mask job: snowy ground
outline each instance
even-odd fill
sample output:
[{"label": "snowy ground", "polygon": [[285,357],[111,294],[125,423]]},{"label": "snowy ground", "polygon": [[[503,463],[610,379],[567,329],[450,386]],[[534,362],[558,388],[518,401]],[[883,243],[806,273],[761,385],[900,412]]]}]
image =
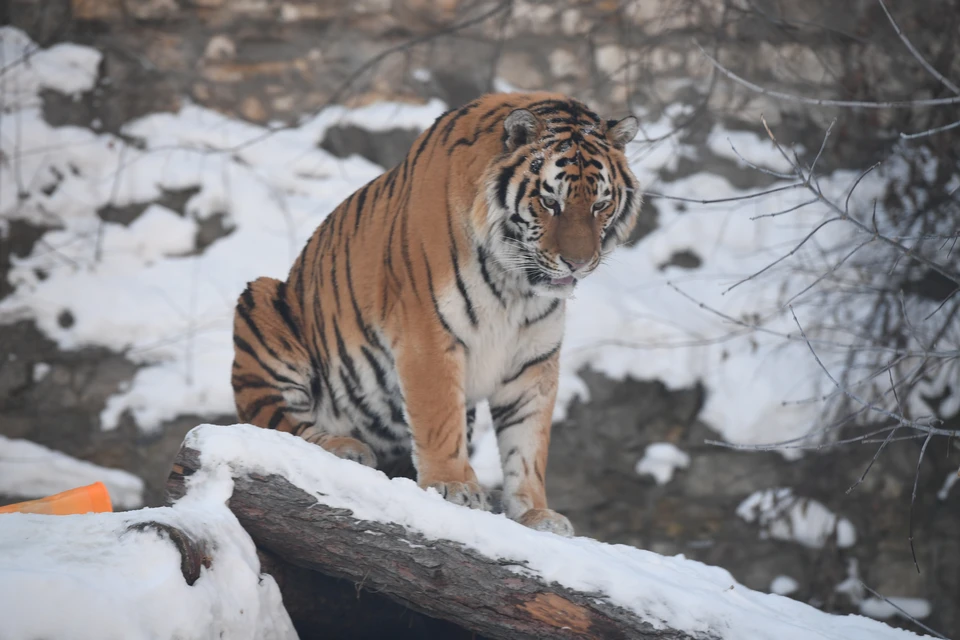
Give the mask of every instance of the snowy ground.
[{"label": "snowy ground", "polygon": [[737,515],[749,522],[756,522],[761,528],[761,536],[796,542],[812,548],[822,548],[828,539],[835,536],[838,547],[845,548],[853,546],[856,541],[856,532],[852,523],[845,518],[839,518],[821,503],[812,499],[797,498],[789,487],[756,492],[745,499],[737,509]]},{"label": "snowy ground", "polygon": [[677,469],[684,469],[689,466],[690,456],[671,443],[664,442],[648,445],[642,458],[637,462],[635,470],[638,474],[653,476],[658,485],[665,484],[671,480]]}]

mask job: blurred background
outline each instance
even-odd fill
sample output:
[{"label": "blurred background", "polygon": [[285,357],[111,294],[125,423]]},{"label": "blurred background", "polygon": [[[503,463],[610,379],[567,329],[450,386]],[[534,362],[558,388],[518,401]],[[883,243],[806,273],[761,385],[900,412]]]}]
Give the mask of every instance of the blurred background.
[{"label": "blurred background", "polygon": [[[750,588],[781,593],[829,611],[870,615],[919,631],[916,619],[947,637],[960,637],[960,492],[956,486],[960,421],[960,256],[960,169],[960,4],[955,0],[870,0],[783,2],[776,0],[506,0],[7,0],[0,13],[0,347],[0,504],[35,497],[106,477],[119,508],[160,505],[171,460],[187,430],[201,423],[235,423],[228,379],[232,305],[245,282],[260,275],[283,277],[309,233],[349,192],[402,160],[414,138],[441,113],[491,91],[551,90],[577,97],[610,118],[635,112],[643,126],[627,154],[647,193],[639,227],[628,246],[583,285],[571,307],[547,484],[552,506],[570,517],[579,534],[721,565]],[[476,465],[490,485],[497,482],[494,440],[484,436]]]}]

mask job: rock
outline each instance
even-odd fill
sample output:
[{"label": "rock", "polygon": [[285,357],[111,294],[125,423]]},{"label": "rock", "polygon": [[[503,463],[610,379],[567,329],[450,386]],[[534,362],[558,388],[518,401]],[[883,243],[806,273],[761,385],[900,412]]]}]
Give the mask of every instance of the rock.
[{"label": "rock", "polygon": [[84,21],[108,21],[118,19],[122,16],[123,6],[120,0],[72,0],[70,1],[72,15],[74,19]]},{"label": "rock", "polygon": [[373,132],[354,126],[335,126],[328,128],[320,147],[338,157],[346,157],[352,154],[358,154],[388,170],[402,162],[420,131],[416,129],[393,129],[381,132]]},{"label": "rock", "polygon": [[529,53],[522,51],[510,51],[503,54],[500,59],[497,68],[498,77],[515,87],[522,90],[546,90],[545,78],[539,69],[535,58]]},{"label": "rock", "polygon": [[626,50],[620,45],[611,44],[597,48],[595,60],[598,69],[614,82],[622,82],[625,78],[628,59]]},{"label": "rock", "polygon": [[244,99],[240,107],[240,114],[247,120],[258,123],[264,123],[267,119],[267,112],[260,99],[251,95]]},{"label": "rock", "polygon": [[284,22],[296,22],[306,20],[330,20],[341,14],[343,9],[335,3],[303,3],[283,2],[280,8],[280,19]]},{"label": "rock", "polygon": [[128,14],[136,20],[147,21],[157,21],[169,19],[175,16],[179,13],[179,7],[175,0],[123,0],[124,7]]},{"label": "rock", "polygon": [[140,202],[119,206],[109,204],[97,210],[98,217],[103,221],[128,226],[134,221],[152,204],[157,204],[184,216],[187,202],[200,191],[196,188],[187,188],[180,190],[162,190],[162,196],[151,202]]},{"label": "rock", "polygon": [[182,73],[188,71],[192,64],[191,59],[195,52],[192,47],[188,45],[183,36],[179,34],[161,33],[150,39],[146,49],[146,56],[150,63],[158,70],[166,72],[178,72]]},{"label": "rock", "polygon": [[700,267],[702,263],[701,259],[694,251],[687,249],[675,251],[667,261],[660,265],[658,265],[658,269],[662,271],[671,266],[686,269],[696,269]]},{"label": "rock", "polygon": [[570,8],[563,11],[561,15],[561,28],[564,34],[569,35],[582,35],[588,33],[591,27],[590,20],[585,20],[583,15],[579,9],[574,8]]},{"label": "rock", "polygon": [[[510,37],[516,37],[522,34],[542,35],[553,32],[558,17],[556,9],[551,3],[537,2],[533,0],[515,0],[512,4],[512,15],[505,25],[504,34]],[[486,28],[491,37],[499,36],[500,27],[499,22],[488,24]]]},{"label": "rock", "polygon": [[91,128],[104,132],[119,133],[124,124],[149,113],[177,110],[180,105],[180,93],[175,80],[140,59],[133,60],[119,49],[107,47],[103,52],[103,61],[100,66],[101,74],[95,87],[78,98],[47,90],[41,92],[44,119],[53,126],[79,126]]},{"label": "rock", "polygon": [[201,71],[202,77],[209,82],[220,84],[241,82],[244,78],[244,74],[234,66],[228,65],[211,64],[209,65],[204,65]]},{"label": "rock", "polygon": [[[0,228],[0,301],[14,291],[13,287],[8,280],[8,274],[14,258],[23,258],[31,253],[35,244],[49,228],[31,224],[19,219],[12,219],[6,222],[6,228]],[[4,395],[5,388],[8,392],[13,387],[0,381],[0,397]],[[0,363],[3,363],[4,352],[0,350]],[[4,378],[4,374],[0,372],[0,380]],[[5,366],[0,366],[1,371]]]},{"label": "rock", "polygon": [[585,70],[580,58],[568,49],[559,48],[550,53],[549,58],[550,71],[553,77],[557,79],[578,79],[584,74]]},{"label": "rock", "polygon": [[272,110],[280,115],[285,115],[291,113],[295,110],[295,98],[289,95],[285,95],[273,99],[271,102]]},{"label": "rock", "polygon": [[204,51],[204,57],[209,60],[216,61],[233,60],[236,56],[236,47],[232,39],[224,34],[217,34],[210,39]]}]

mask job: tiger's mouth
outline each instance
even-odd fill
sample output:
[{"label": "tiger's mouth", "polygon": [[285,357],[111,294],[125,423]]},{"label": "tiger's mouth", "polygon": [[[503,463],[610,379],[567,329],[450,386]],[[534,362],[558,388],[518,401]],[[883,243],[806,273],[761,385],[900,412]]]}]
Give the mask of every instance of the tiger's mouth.
[{"label": "tiger's mouth", "polygon": [[551,278],[549,282],[551,286],[562,287],[570,286],[576,284],[577,280],[571,275],[560,278]]}]

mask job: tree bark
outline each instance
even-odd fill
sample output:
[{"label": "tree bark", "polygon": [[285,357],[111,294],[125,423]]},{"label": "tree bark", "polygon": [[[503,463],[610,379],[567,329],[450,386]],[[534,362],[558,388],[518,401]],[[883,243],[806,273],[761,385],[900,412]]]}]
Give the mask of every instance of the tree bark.
[{"label": "tree bark", "polygon": [[[395,524],[360,520],[349,511],[329,507],[280,476],[251,474],[234,476],[235,488],[228,505],[269,561],[267,569],[283,574],[278,580],[292,618],[291,603],[303,601],[303,589],[320,590],[322,597],[342,602],[343,579],[428,617],[443,619],[484,637],[510,639],[703,640],[712,636],[693,636],[676,630],[655,628],[625,609],[616,606],[593,594],[579,592],[551,583],[513,563],[489,559],[453,541],[433,540]],[[199,470],[199,452],[185,446],[178,452],[167,485],[169,502],[185,495],[185,478]],[[314,579],[285,565],[289,563],[342,581]],[[474,637],[452,629],[418,637]],[[357,620],[367,622],[369,615],[358,606]],[[396,629],[409,627],[410,619],[402,619]],[[299,629],[309,621],[294,619]],[[313,615],[325,616],[314,608]]]},{"label": "tree bark", "polygon": [[213,561],[208,553],[207,545],[202,541],[195,541],[183,531],[170,525],[149,521],[132,524],[127,531],[145,532],[152,529],[162,538],[167,537],[175,546],[181,557],[181,572],[187,585],[192,586],[201,575],[201,567],[210,568]]}]

